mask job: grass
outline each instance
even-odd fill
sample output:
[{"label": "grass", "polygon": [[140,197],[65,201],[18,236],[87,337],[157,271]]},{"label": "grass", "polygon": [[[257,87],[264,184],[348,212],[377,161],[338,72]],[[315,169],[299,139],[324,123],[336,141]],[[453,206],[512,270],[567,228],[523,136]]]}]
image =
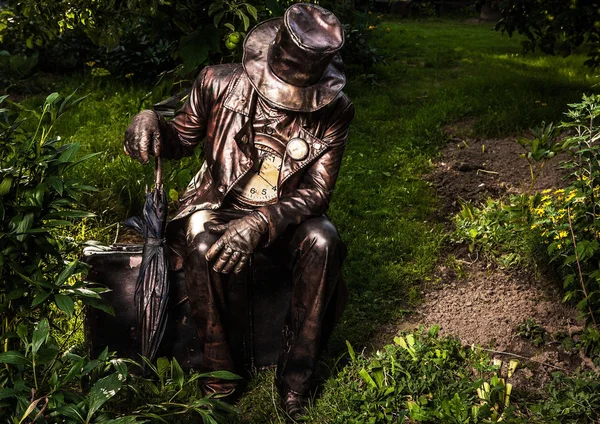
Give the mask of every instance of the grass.
[{"label": "grass", "polygon": [[[415,21],[389,19],[374,30],[374,43],[387,57],[388,64],[374,69],[375,85],[371,76],[354,77],[345,89],[355,104],[357,112],[335,194],[329,213],[348,246],[349,255],[345,265],[345,275],[351,294],[346,312],[328,347],[320,376],[327,380],[321,401],[317,401],[309,422],[334,422],[335,411],[330,402],[344,386],[344,397],[348,394],[347,380],[334,376],[338,369],[332,364],[345,350],[346,339],[360,352],[382,325],[392,323],[411,307],[421,284],[433,281],[431,276],[444,240],[443,223],[435,219],[437,203],[434,191],[422,177],[429,170],[439,148],[445,141],[444,125],[459,122],[469,123],[475,137],[493,137],[517,133],[542,121],[559,120],[566,104],[580,99],[582,92],[590,92],[595,81],[582,65],[584,58],[578,54],[566,58],[521,54],[520,40],[507,38],[491,30],[491,24],[471,24],[442,20]],[[151,166],[143,167],[122,155],[122,135],[131,118],[139,109],[164,96],[160,89],[153,95],[146,97],[150,89],[112,82],[94,81],[80,77],[67,80],[59,90],[65,93],[83,84],[82,93],[91,93],[80,108],[69,115],[56,130],[64,137],[81,142],[89,152],[103,152],[81,170],[87,180],[101,188],[100,195],[86,200],[87,205],[104,218],[107,224],[139,210],[145,186],[151,182]],[[243,413],[243,422],[264,424],[283,422],[275,407],[271,389],[272,372],[257,375],[239,405]],[[168,170],[171,188],[181,189],[200,163],[198,156]],[[31,98],[24,104],[34,104],[39,99]]]}]

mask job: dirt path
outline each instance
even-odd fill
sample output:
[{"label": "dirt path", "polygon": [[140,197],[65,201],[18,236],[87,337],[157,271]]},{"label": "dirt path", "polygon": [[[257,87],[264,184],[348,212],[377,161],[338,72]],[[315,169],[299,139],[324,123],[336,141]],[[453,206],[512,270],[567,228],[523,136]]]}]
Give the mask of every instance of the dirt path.
[{"label": "dirt path", "polygon": [[[562,303],[562,295],[559,285],[550,279],[531,270],[506,270],[468,253],[468,248],[451,245],[442,256],[437,272],[437,283],[422,290],[423,301],[409,318],[388,327],[377,339],[381,342],[399,330],[409,330],[420,326],[439,325],[441,334],[457,336],[465,345],[478,345],[491,350],[505,352],[532,359],[524,362],[529,365],[518,373],[522,388],[541,387],[550,377],[550,372],[559,369],[571,371],[579,367],[588,368],[594,366],[576,350],[570,348],[584,326],[576,310]],[[529,189],[531,181],[529,166],[526,160],[519,156],[525,151],[513,138],[481,140],[471,138],[456,129],[468,127],[467,123],[447,128],[450,141],[443,150],[429,178],[436,187],[441,200],[440,218],[451,225],[450,220],[460,209],[459,200],[483,201],[490,197],[496,198]],[[549,163],[537,179],[534,190],[563,187],[565,173],[560,167],[560,159]]]}]

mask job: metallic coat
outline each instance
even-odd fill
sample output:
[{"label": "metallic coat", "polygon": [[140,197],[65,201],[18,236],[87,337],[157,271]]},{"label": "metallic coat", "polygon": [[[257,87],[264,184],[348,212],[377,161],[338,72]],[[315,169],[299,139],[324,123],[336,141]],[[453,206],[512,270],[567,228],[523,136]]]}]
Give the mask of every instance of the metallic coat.
[{"label": "metallic coat", "polygon": [[[254,135],[251,116],[258,95],[240,64],[227,64],[206,67],[199,75],[185,104],[170,122],[161,121],[163,141],[161,156],[176,159],[190,155],[203,140],[205,162],[188,186],[181,198],[181,205],[173,221],[181,220],[196,211],[220,208],[225,197],[238,181],[252,168],[254,151],[253,145]],[[299,224],[308,218],[325,214],[336,182],[348,136],[348,129],[354,114],[354,106],[342,91],[330,104],[314,112],[288,112],[294,117],[287,131],[288,140],[298,136],[306,141],[309,147],[309,154],[302,160],[295,160],[288,156],[284,156],[278,184],[278,202],[257,209],[267,218],[269,225],[267,245],[271,244],[290,226]]]}]

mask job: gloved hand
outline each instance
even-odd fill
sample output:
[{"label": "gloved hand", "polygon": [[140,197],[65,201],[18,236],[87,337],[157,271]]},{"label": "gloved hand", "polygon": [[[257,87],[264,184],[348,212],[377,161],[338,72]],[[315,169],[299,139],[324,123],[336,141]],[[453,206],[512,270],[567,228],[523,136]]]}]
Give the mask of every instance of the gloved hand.
[{"label": "gloved hand", "polygon": [[241,272],[248,260],[250,255],[254,252],[264,234],[268,233],[268,222],[257,212],[253,212],[239,219],[231,221],[227,224],[218,225],[208,224],[207,229],[212,232],[223,234],[211,247],[206,254],[206,258],[209,262],[218,257],[212,268],[217,272],[230,273],[233,269],[235,273]]},{"label": "gloved hand", "polygon": [[149,155],[160,156],[162,146],[161,125],[161,119],[157,113],[151,110],[143,110],[135,116],[125,133],[124,146],[125,153],[144,164],[149,161]]}]

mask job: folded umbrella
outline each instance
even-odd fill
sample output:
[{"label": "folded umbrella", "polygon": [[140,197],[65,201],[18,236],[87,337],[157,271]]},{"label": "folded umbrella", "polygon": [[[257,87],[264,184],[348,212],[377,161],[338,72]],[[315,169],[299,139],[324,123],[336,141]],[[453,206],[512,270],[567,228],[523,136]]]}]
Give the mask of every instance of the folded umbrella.
[{"label": "folded umbrella", "polygon": [[134,300],[135,301],[139,349],[140,354],[152,361],[155,359],[161,341],[165,331],[168,315],[169,283],[165,241],[165,231],[167,220],[167,198],[162,183],[162,158],[156,158],[155,187],[146,194],[146,200],[143,212],[143,217],[132,217],[124,223],[136,230],[145,238],[139,275],[136,284]]}]

